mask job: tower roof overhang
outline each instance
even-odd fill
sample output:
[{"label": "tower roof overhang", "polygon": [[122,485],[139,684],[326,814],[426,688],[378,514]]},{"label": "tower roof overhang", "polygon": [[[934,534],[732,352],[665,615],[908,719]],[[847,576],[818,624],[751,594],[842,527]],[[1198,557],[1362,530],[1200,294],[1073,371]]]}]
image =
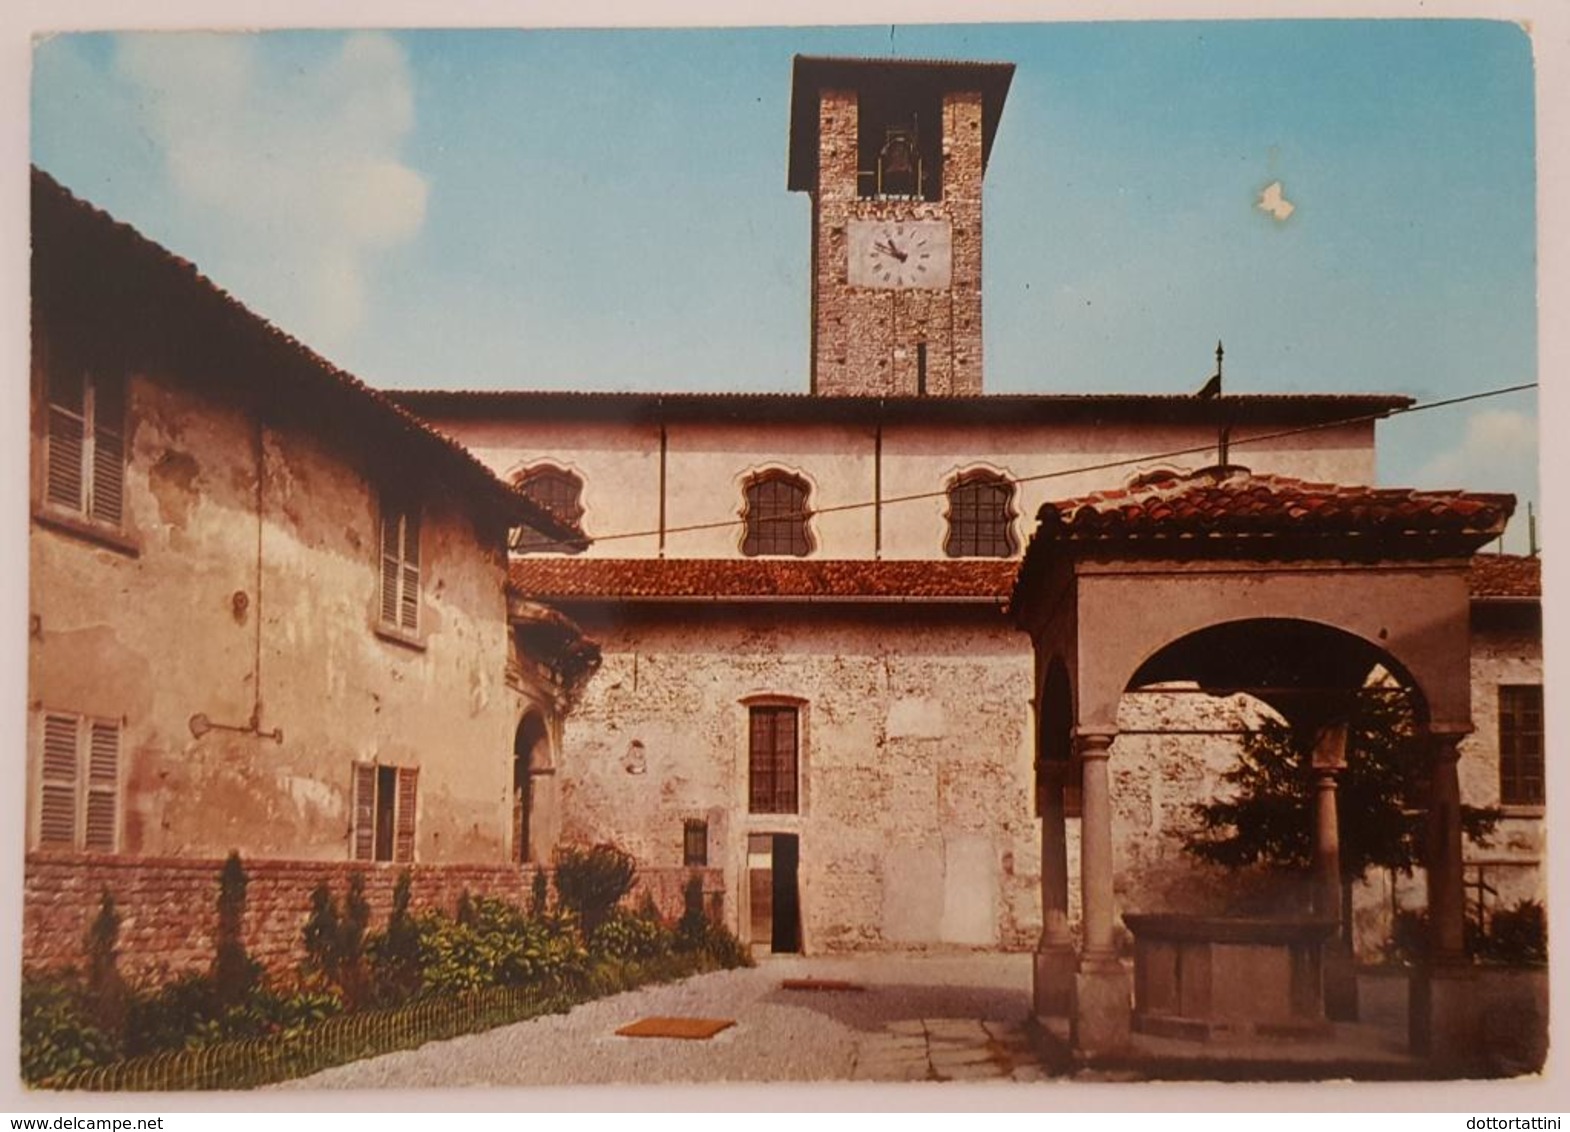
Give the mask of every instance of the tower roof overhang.
[{"label": "tower roof overhang", "polygon": [[982,95],[982,160],[984,172],[1015,68],[1013,63],[907,59],[798,56],[794,60],[792,85],[788,185],[790,191],[810,191],[816,187],[819,145],[819,92],[824,89],[858,89],[870,83],[894,83],[934,92],[975,91]]}]

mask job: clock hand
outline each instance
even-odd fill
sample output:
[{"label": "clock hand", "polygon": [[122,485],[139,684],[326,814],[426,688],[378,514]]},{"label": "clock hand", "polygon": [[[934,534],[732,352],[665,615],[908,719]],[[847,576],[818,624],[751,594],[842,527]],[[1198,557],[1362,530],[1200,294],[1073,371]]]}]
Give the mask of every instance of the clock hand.
[{"label": "clock hand", "polygon": [[889,241],[875,244],[875,250],[881,251],[894,257],[902,263],[908,259],[908,253],[900,251],[890,239]]}]

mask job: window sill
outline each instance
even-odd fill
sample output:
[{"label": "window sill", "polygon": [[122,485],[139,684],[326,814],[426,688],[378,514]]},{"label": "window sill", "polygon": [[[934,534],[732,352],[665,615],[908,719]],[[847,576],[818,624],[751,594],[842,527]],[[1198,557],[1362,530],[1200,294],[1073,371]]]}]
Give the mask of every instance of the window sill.
[{"label": "window sill", "polygon": [[1545,806],[1541,805],[1515,804],[1501,804],[1499,808],[1501,817],[1505,819],[1529,819],[1542,820],[1545,815]]},{"label": "window sill", "polygon": [[417,634],[412,634],[394,627],[379,622],[373,625],[373,632],[378,638],[417,652],[426,652],[427,645],[425,639]]},{"label": "window sill", "polygon": [[82,539],[108,549],[134,558],[140,556],[140,543],[121,529],[113,527],[74,515],[55,511],[43,506],[35,506],[33,510],[33,521],[47,528]]}]

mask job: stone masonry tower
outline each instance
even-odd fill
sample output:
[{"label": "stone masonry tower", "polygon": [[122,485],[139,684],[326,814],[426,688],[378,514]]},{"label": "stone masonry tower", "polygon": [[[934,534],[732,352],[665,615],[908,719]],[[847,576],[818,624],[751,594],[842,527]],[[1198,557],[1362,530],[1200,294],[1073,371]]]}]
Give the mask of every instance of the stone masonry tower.
[{"label": "stone masonry tower", "polygon": [[974,395],[982,393],[982,179],[1013,72],[1013,64],[799,57],[794,61],[788,187],[812,196],[812,316],[811,389],[823,395]]}]

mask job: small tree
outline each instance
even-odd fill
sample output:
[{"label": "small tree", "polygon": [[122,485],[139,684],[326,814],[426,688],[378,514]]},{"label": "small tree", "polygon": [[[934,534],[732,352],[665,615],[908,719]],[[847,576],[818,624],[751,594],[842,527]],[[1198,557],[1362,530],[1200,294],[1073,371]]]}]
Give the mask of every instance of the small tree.
[{"label": "small tree", "polygon": [[557,851],[555,861],[555,882],[558,904],[577,915],[585,940],[589,939],[633,886],[636,874],[634,857],[614,845],[603,842],[588,849],[566,846]]},{"label": "small tree", "polygon": [[[1370,687],[1356,695],[1348,725],[1345,769],[1338,774],[1337,804],[1344,930],[1349,941],[1351,887],[1372,868],[1392,869],[1407,875],[1423,863],[1426,817],[1427,756],[1416,731],[1410,693],[1395,687]],[[1308,871],[1314,858],[1314,783],[1309,761],[1316,736],[1312,730],[1269,720],[1246,743],[1236,766],[1222,777],[1232,793],[1226,800],[1195,804],[1199,827],[1184,847],[1196,857],[1232,868],[1260,865],[1283,870]],[[1498,810],[1461,806],[1463,834],[1484,845],[1498,819]]]},{"label": "small tree", "polygon": [[248,954],[243,939],[245,902],[248,879],[237,851],[231,851],[220,874],[220,889],[217,903],[218,917],[216,956],[212,968],[213,991],[217,1004],[222,1010],[242,1002],[253,990],[260,976],[260,967]]},{"label": "small tree", "polygon": [[420,933],[418,924],[410,911],[412,896],[412,875],[407,868],[400,872],[395,884],[392,906],[385,932],[370,941],[368,946],[375,983],[375,998],[385,1002],[401,1002],[418,992],[421,980],[420,959]]},{"label": "small tree", "polygon": [[118,941],[122,921],[108,888],[102,890],[100,908],[88,932],[87,945],[88,965],[86,989],[88,1003],[95,1025],[116,1042],[123,1036],[128,1008],[128,989],[118,969]]},{"label": "small tree", "polygon": [[326,881],[316,886],[311,895],[311,911],[304,930],[304,943],[308,965],[334,983],[338,982],[340,966],[339,944],[341,933],[339,909]]},{"label": "small tree", "polygon": [[339,940],[340,984],[350,1005],[359,1005],[366,997],[366,980],[363,960],[366,936],[370,921],[371,911],[365,892],[365,875],[359,871],[350,876]]},{"label": "small tree", "polygon": [[546,869],[536,867],[533,877],[528,907],[528,914],[531,919],[538,921],[545,918],[548,908],[548,879]]}]

